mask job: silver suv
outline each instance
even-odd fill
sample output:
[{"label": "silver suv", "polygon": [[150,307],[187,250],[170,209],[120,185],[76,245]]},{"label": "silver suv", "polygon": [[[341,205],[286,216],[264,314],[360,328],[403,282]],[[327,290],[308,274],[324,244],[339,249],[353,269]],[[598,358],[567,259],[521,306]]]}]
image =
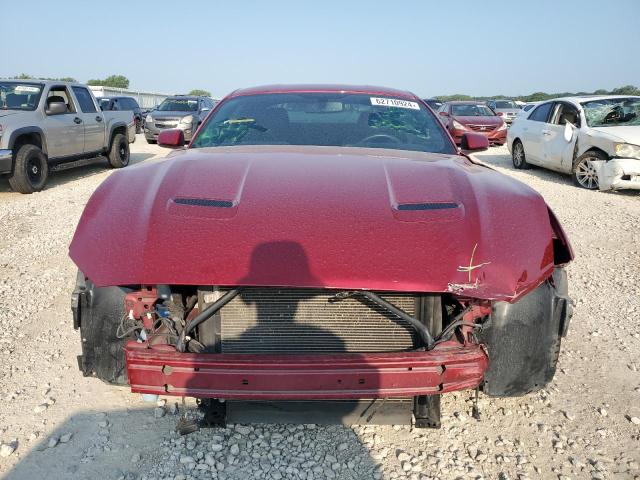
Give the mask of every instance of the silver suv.
[{"label": "silver suv", "polygon": [[521,111],[520,107],[512,100],[502,99],[497,100],[492,100],[487,102],[487,105],[498,114],[502,115],[504,122],[510,125],[516,117]]},{"label": "silver suv", "polygon": [[158,107],[147,115],[144,122],[144,129],[145,137],[148,143],[157,143],[158,136],[161,131],[167,129],[173,129],[177,128],[183,130],[185,139],[187,142],[191,140],[193,134],[211,109],[215,106],[216,102],[209,97],[195,96],[184,96],[180,95],[166,98]]},{"label": "silver suv", "polygon": [[121,168],[129,164],[129,144],[135,141],[135,126],[133,113],[124,111],[101,111],[91,91],[85,86],[77,83],[34,80],[0,80],[0,175],[8,175],[11,188],[21,193],[32,193],[43,189],[47,182],[50,166],[60,163],[106,155],[112,168]]}]

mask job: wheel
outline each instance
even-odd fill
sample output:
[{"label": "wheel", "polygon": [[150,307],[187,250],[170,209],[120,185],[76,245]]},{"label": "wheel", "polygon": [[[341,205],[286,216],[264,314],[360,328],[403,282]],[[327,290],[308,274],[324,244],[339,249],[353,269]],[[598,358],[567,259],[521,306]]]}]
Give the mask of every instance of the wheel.
[{"label": "wheel", "polygon": [[597,172],[592,161],[605,161],[609,159],[603,154],[596,151],[589,151],[580,156],[575,162],[573,170],[573,178],[576,185],[583,188],[591,190],[595,190],[599,188]]},{"label": "wheel", "polygon": [[49,169],[47,159],[45,155],[40,148],[35,145],[27,144],[19,148],[15,157],[13,174],[9,178],[9,182],[13,190],[20,193],[28,194],[42,190],[47,182]]},{"label": "wheel", "polygon": [[143,129],[142,128],[141,120],[136,119],[135,122],[135,130],[136,134],[138,134],[142,133]]},{"label": "wheel", "polygon": [[156,144],[157,142],[157,140],[153,139],[146,138],[147,143],[150,144]]},{"label": "wheel", "polygon": [[130,157],[129,144],[125,135],[121,133],[118,133],[113,136],[108,156],[109,164],[114,168],[121,168],[127,166],[129,163]]},{"label": "wheel", "polygon": [[529,164],[527,163],[523,145],[520,140],[515,140],[513,144],[512,151],[512,160],[513,164],[516,169],[529,169]]}]

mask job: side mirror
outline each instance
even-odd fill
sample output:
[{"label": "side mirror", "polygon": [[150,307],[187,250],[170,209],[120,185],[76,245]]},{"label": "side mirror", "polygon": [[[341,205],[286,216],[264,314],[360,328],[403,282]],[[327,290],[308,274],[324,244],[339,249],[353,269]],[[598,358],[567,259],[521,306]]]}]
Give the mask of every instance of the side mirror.
[{"label": "side mirror", "polygon": [[487,150],[489,146],[489,142],[486,136],[478,133],[464,133],[461,139],[461,149],[465,151],[480,151]]},{"label": "side mirror", "polygon": [[167,130],[161,131],[158,137],[158,145],[165,147],[174,148],[178,148],[184,146],[185,144],[184,132],[179,129],[169,129]]},{"label": "side mirror", "polygon": [[571,142],[571,141],[573,137],[573,132],[576,127],[571,123],[567,121],[566,120],[564,131],[564,138],[566,142]]},{"label": "side mirror", "polygon": [[496,115],[499,116],[503,116],[503,112],[496,112]]},{"label": "side mirror", "polygon": [[439,113],[440,116],[444,116],[445,117],[450,115],[445,111],[442,111],[440,112]]},{"label": "side mirror", "polygon": [[67,107],[65,103],[63,102],[50,102],[47,107],[45,111],[46,115],[57,115],[67,113]]}]

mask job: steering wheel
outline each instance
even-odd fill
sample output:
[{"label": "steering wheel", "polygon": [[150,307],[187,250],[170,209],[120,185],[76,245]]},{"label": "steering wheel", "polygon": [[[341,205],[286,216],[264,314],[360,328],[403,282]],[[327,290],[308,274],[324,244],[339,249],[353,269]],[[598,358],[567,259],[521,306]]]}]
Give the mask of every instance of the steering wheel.
[{"label": "steering wheel", "polygon": [[375,143],[393,143],[398,144],[402,141],[393,136],[385,134],[374,134],[363,139],[358,142],[358,144],[363,144],[368,143],[372,141]]}]

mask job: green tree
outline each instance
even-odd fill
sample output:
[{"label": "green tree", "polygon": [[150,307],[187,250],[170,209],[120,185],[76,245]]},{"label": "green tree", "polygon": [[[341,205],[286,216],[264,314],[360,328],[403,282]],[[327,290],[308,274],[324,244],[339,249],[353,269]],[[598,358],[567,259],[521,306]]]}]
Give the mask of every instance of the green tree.
[{"label": "green tree", "polygon": [[434,97],[435,99],[446,102],[447,101],[469,100],[471,100],[474,98],[470,96],[462,94],[452,94],[454,95],[438,96]]},{"label": "green tree", "polygon": [[188,95],[199,96],[206,96],[210,97],[211,95],[212,94],[208,91],[203,89],[192,89],[188,94]]},{"label": "green tree", "polygon": [[22,73],[18,75],[13,78],[21,80],[36,79],[59,81],[72,82],[77,82],[76,78],[70,77],[53,78],[47,77],[35,77],[29,74],[23,73]]},{"label": "green tree", "polygon": [[619,95],[640,95],[640,89],[632,85],[628,85],[613,89],[610,94]]},{"label": "green tree", "polygon": [[122,75],[112,75],[104,79],[92,79],[87,81],[87,85],[98,86],[103,86],[110,87],[127,89],[129,86],[129,79]]}]

